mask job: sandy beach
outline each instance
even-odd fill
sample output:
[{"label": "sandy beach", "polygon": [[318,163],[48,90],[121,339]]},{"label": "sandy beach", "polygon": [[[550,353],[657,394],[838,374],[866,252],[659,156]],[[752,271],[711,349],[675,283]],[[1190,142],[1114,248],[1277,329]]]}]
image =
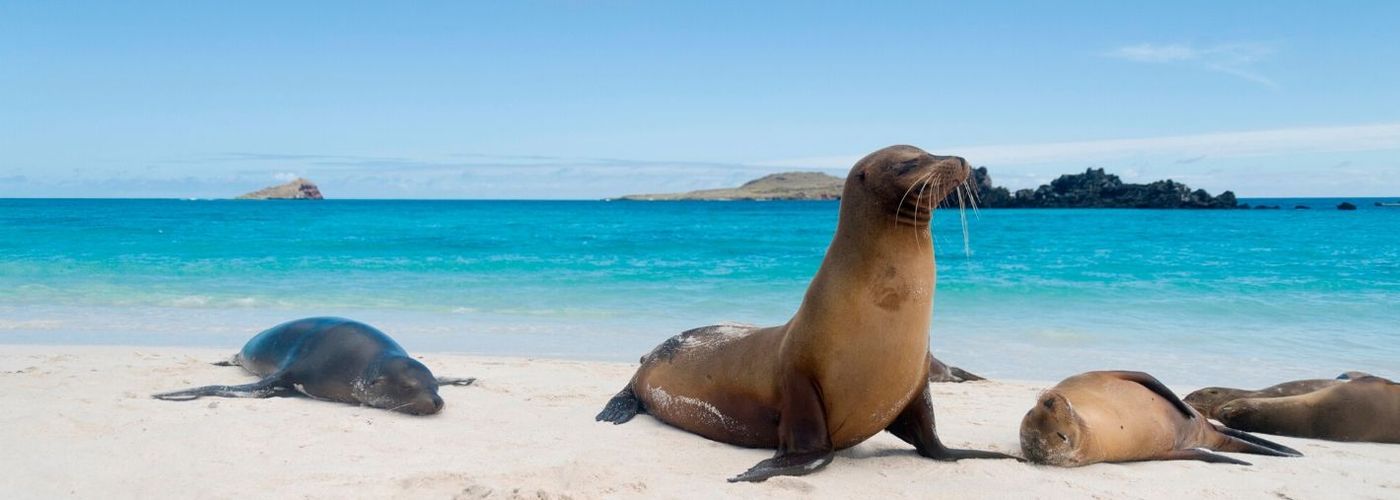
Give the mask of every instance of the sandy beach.
[{"label": "sandy beach", "polygon": [[[1304,458],[1243,457],[1255,464],[1249,467],[1188,462],[1101,464],[1072,470],[999,460],[940,463],[917,457],[908,446],[885,433],[842,453],[825,471],[801,478],[779,478],[760,484],[729,484],[724,480],[772,453],[716,443],[666,426],[645,415],[621,427],[593,422],[593,415],[635,368],[629,364],[440,354],[420,356],[438,375],[480,377],[476,386],[442,388],[447,407],[439,416],[417,417],[296,397],[259,400],[210,398],[185,403],[151,400],[151,392],[214,383],[244,383],[253,379],[236,368],[209,366],[230,352],[207,349],[0,345],[0,467],[0,496],[7,498],[267,497],[290,498],[396,497],[409,498],[929,498],[1400,498],[1400,446],[1275,438],[1307,454]],[[1022,415],[1046,383],[991,381],[932,385],[941,436],[951,445],[1018,453],[1017,428]]]}]

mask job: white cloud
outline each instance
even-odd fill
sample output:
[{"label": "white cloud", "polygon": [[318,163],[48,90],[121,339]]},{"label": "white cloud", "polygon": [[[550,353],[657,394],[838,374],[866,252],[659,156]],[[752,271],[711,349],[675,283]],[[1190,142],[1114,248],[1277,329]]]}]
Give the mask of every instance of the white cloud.
[{"label": "white cloud", "polygon": [[1254,43],[1231,43],[1199,48],[1183,44],[1158,44],[1142,43],[1115,48],[1105,53],[1107,57],[1140,63],[1161,64],[1182,64],[1222,73],[1272,87],[1278,87],[1276,82],[1253,69],[1253,65],[1269,57],[1275,52],[1270,45]]},{"label": "white cloud", "polygon": [[1110,51],[1108,56],[1138,62],[1150,62],[1154,63],[1189,60],[1197,58],[1199,54],[1196,50],[1188,46],[1177,44],[1161,45],[1145,44],[1140,44],[1121,47]]},{"label": "white cloud", "polygon": [[280,172],[273,175],[276,180],[284,182],[289,182],[294,180],[301,176],[291,172]]},{"label": "white cloud", "polygon": [[[930,152],[962,156],[977,165],[1023,165],[1071,161],[1087,163],[1150,155],[1171,156],[1175,158],[1232,158],[1269,156],[1289,154],[1395,150],[1400,148],[1400,123],[1324,127],[1309,127],[1157,137],[1045,143],[941,147],[929,148]],[[861,157],[856,155],[778,160],[758,163],[767,166],[833,168],[849,167]]]}]

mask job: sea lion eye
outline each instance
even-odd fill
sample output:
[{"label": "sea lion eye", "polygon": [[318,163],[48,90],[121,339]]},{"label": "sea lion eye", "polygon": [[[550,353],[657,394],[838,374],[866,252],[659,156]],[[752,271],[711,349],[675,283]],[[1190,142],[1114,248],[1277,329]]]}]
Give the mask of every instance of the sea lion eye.
[{"label": "sea lion eye", "polygon": [[1064,434],[1059,432],[1056,432],[1057,436],[1059,436],[1064,442],[1068,442],[1069,441],[1068,437]]},{"label": "sea lion eye", "polygon": [[1053,409],[1054,405],[1054,400],[1052,397],[1051,399],[1047,399],[1043,401],[1043,406],[1048,409]]}]

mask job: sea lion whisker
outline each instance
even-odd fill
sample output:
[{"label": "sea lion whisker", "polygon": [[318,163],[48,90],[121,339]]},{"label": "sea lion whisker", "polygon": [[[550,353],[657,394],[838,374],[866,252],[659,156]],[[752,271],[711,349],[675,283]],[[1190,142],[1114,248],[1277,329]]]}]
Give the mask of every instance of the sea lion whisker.
[{"label": "sea lion whisker", "polygon": [[961,184],[954,190],[958,193],[959,210],[964,246],[965,256],[970,257],[970,246],[968,236],[968,228],[964,203],[963,191],[961,189]]}]

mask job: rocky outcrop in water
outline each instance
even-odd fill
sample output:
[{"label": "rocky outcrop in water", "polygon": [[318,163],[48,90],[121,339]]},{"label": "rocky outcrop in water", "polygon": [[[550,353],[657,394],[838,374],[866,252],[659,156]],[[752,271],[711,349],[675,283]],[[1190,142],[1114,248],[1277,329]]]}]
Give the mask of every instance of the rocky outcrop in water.
[{"label": "rocky outcrop in water", "polygon": [[1357,210],[1357,206],[1349,202],[1343,202],[1336,206],[1338,210],[1348,211]]},{"label": "rocky outcrop in water", "polygon": [[235,199],[265,200],[272,199],[319,200],[323,198],[316,184],[306,179],[298,178],[285,184],[270,187],[236,197]]},{"label": "rocky outcrop in water", "polygon": [[629,195],[619,199],[626,200],[663,201],[680,200],[700,200],[713,201],[736,200],[834,200],[840,198],[844,182],[843,178],[816,172],[784,172],[765,176],[748,182],[737,188],[701,190],[682,193]]},{"label": "rocky outcrop in water", "polygon": [[1082,174],[1066,174],[1036,189],[1023,189],[1012,193],[1006,188],[993,186],[986,167],[979,167],[973,171],[970,181],[977,191],[979,207],[989,208],[1170,208],[1215,209],[1239,208],[1234,192],[1227,191],[1215,197],[1200,189],[1192,190],[1184,184],[1169,180],[1140,184],[1123,183],[1118,176],[1106,173],[1103,169],[1088,169]]}]

